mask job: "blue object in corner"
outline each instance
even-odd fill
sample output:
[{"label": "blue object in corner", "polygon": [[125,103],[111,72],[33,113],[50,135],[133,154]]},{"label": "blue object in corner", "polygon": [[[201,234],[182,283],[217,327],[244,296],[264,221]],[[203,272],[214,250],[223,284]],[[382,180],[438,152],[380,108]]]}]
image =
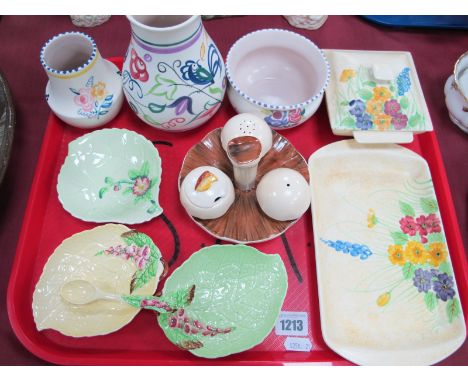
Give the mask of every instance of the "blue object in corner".
[{"label": "blue object in corner", "polygon": [[369,21],[377,24],[395,28],[400,28],[404,27],[413,28],[426,28],[449,29],[468,29],[468,16],[459,15],[453,16],[413,16],[391,15],[385,16],[373,15],[361,16],[361,17]]}]

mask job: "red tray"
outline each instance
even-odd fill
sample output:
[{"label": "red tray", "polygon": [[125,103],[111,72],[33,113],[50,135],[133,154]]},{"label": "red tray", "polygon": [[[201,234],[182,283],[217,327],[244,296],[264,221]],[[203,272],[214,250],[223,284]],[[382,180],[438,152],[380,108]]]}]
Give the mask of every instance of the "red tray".
[{"label": "red tray", "polygon": [[[65,211],[58,200],[56,186],[58,173],[68,151],[68,143],[88,131],[67,126],[51,114],[46,131],[24,219],[8,289],[7,300],[8,313],[14,332],[27,349],[42,359],[58,364],[83,365],[136,365],[175,364],[180,365],[209,364],[284,364],[293,363],[350,364],[326,346],[321,335],[311,217],[309,211],[291,228],[282,237],[253,246],[266,253],[279,253],[285,262],[289,279],[289,288],[282,311],[308,312],[308,336],[313,346],[311,352],[289,352],[284,349],[285,336],[276,336],[274,329],[263,343],[248,351],[217,360],[206,360],[180,350],[168,341],[156,322],[154,313],[144,310],[127,326],[109,335],[77,339],[64,336],[53,330],[36,331],[31,309],[32,293],[48,257],[64,239],[80,231],[93,228],[97,224],[80,221]],[[181,164],[187,150],[213,129],[220,127],[235,113],[226,99],[217,114],[203,127],[184,133],[168,133],[148,127],[125,104],[119,115],[107,126],[131,129],[145,136],[155,144],[162,159],[163,172],[160,196],[160,202],[165,214],[149,222],[132,226],[152,237],[166,259],[171,263],[170,272],[201,247],[220,243],[194,224],[178,201],[177,181]],[[448,228],[446,234],[466,319],[468,320],[468,267],[446,174],[434,132],[415,136],[414,142],[407,147],[422,155],[429,163],[444,225]],[[340,139],[332,134],[325,109],[324,103],[315,116],[300,127],[281,132],[307,158],[320,147]],[[122,59],[112,59],[118,65],[122,65]]]}]

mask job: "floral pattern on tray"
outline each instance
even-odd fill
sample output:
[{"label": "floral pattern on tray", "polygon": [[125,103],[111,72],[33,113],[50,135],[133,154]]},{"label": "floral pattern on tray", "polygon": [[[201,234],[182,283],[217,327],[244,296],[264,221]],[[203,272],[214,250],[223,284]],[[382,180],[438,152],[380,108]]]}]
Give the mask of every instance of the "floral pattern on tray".
[{"label": "floral pattern on tray", "polygon": [[454,288],[453,270],[449,260],[445,237],[442,230],[437,201],[432,198],[421,197],[416,205],[400,199],[399,204],[401,212],[401,218],[395,224],[395,230],[389,233],[393,243],[388,246],[387,252],[389,261],[393,266],[401,268],[401,280],[393,287],[377,297],[376,304],[382,307],[390,302],[393,290],[402,283],[412,285],[423,298],[426,308],[430,311],[434,311],[439,303],[444,305],[447,318],[449,323],[459,316],[461,311],[459,299]]},{"label": "floral pattern on tray", "polygon": [[425,129],[425,118],[412,92],[411,69],[406,67],[391,81],[383,81],[379,83],[374,79],[369,68],[360,65],[357,69],[343,69],[339,77],[339,86],[337,100],[337,116],[336,125],[343,129],[354,130],[399,131],[416,131]]}]

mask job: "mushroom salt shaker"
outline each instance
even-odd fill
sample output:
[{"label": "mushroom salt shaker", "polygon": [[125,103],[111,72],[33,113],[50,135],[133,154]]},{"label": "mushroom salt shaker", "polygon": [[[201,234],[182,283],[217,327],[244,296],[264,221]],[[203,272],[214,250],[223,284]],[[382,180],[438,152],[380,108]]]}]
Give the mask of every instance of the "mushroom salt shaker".
[{"label": "mushroom salt shaker", "polygon": [[220,217],[226,213],[234,202],[235,196],[234,187],[229,177],[223,172],[215,167],[207,166],[203,166],[194,169],[185,176],[180,188],[180,199],[182,204],[191,216],[202,219],[215,219]]},{"label": "mushroom salt shaker", "polygon": [[265,174],[258,184],[256,191],[257,200],[263,212],[271,218],[281,221],[286,221],[298,219],[308,209],[310,202],[309,186],[307,181],[299,172],[289,168],[277,168]]},{"label": "mushroom salt shaker", "polygon": [[221,132],[221,140],[222,146],[226,152],[233,166],[234,172],[234,176],[236,184],[241,191],[250,191],[255,185],[255,181],[259,162],[270,149],[272,145],[272,131],[268,124],[262,119],[252,114],[247,113],[243,113],[235,116],[230,119],[223,128]]}]

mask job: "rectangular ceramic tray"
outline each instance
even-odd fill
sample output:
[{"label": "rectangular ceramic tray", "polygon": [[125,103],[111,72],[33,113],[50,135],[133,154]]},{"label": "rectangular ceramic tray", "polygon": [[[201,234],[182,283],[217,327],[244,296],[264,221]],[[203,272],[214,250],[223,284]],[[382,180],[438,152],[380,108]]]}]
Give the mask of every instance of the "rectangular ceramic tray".
[{"label": "rectangular ceramic tray", "polygon": [[[198,365],[227,364],[233,365],[260,364],[278,365],[303,363],[326,364],[350,364],[326,346],[321,335],[311,218],[308,212],[282,237],[253,246],[266,253],[280,253],[288,270],[289,288],[282,311],[303,312],[307,313],[308,337],[312,344],[311,352],[285,351],[286,336],[277,336],[274,330],[263,343],[248,351],[221,359],[211,360],[202,359],[180,350],[168,341],[157,325],[153,312],[143,311],[128,325],[119,331],[105,336],[78,339],[66,337],[52,330],[36,331],[31,309],[32,293],[46,261],[55,248],[66,238],[77,232],[95,227],[97,224],[83,222],[73,217],[64,210],[58,201],[56,188],[57,176],[68,150],[68,143],[89,131],[69,127],[52,115],[48,123],[24,219],[8,289],[7,304],[11,324],[15,333],[24,346],[40,358],[56,364],[91,365],[147,365],[170,364]],[[160,200],[166,219],[159,217],[151,221],[134,227],[152,237],[162,254],[171,264],[170,272],[201,247],[213,244],[217,241],[194,224],[178,201],[177,180],[182,161],[188,149],[215,128],[220,127],[235,113],[226,97],[220,110],[207,124],[193,131],[170,134],[151,128],[139,120],[126,104],[116,119],[105,127],[120,127],[134,130],[154,142],[162,159],[162,178]],[[447,240],[460,290],[462,305],[468,308],[468,267],[450,192],[437,141],[434,132],[416,136],[409,148],[423,155],[431,169],[444,224],[448,227]],[[339,139],[331,133],[324,104],[316,115],[300,127],[282,132],[305,158],[323,146]],[[122,59],[117,59],[116,64],[121,65]]]},{"label": "rectangular ceramic tray", "polygon": [[330,64],[331,70],[330,83],[326,91],[327,108],[332,129],[335,135],[352,135],[359,143],[410,143],[413,139],[413,135],[433,130],[433,126],[412,56],[410,52],[400,51],[333,50],[328,49],[324,51]]},{"label": "rectangular ceramic tray", "polygon": [[456,351],[466,339],[466,328],[460,305],[459,292],[453,274],[450,255],[446,247],[444,227],[440,220],[439,209],[426,160],[414,152],[398,145],[362,145],[353,140],[344,140],[327,146],[315,152],[309,159],[315,251],[323,338],[331,348],[351,361],[365,365],[426,365],[438,362]]}]

